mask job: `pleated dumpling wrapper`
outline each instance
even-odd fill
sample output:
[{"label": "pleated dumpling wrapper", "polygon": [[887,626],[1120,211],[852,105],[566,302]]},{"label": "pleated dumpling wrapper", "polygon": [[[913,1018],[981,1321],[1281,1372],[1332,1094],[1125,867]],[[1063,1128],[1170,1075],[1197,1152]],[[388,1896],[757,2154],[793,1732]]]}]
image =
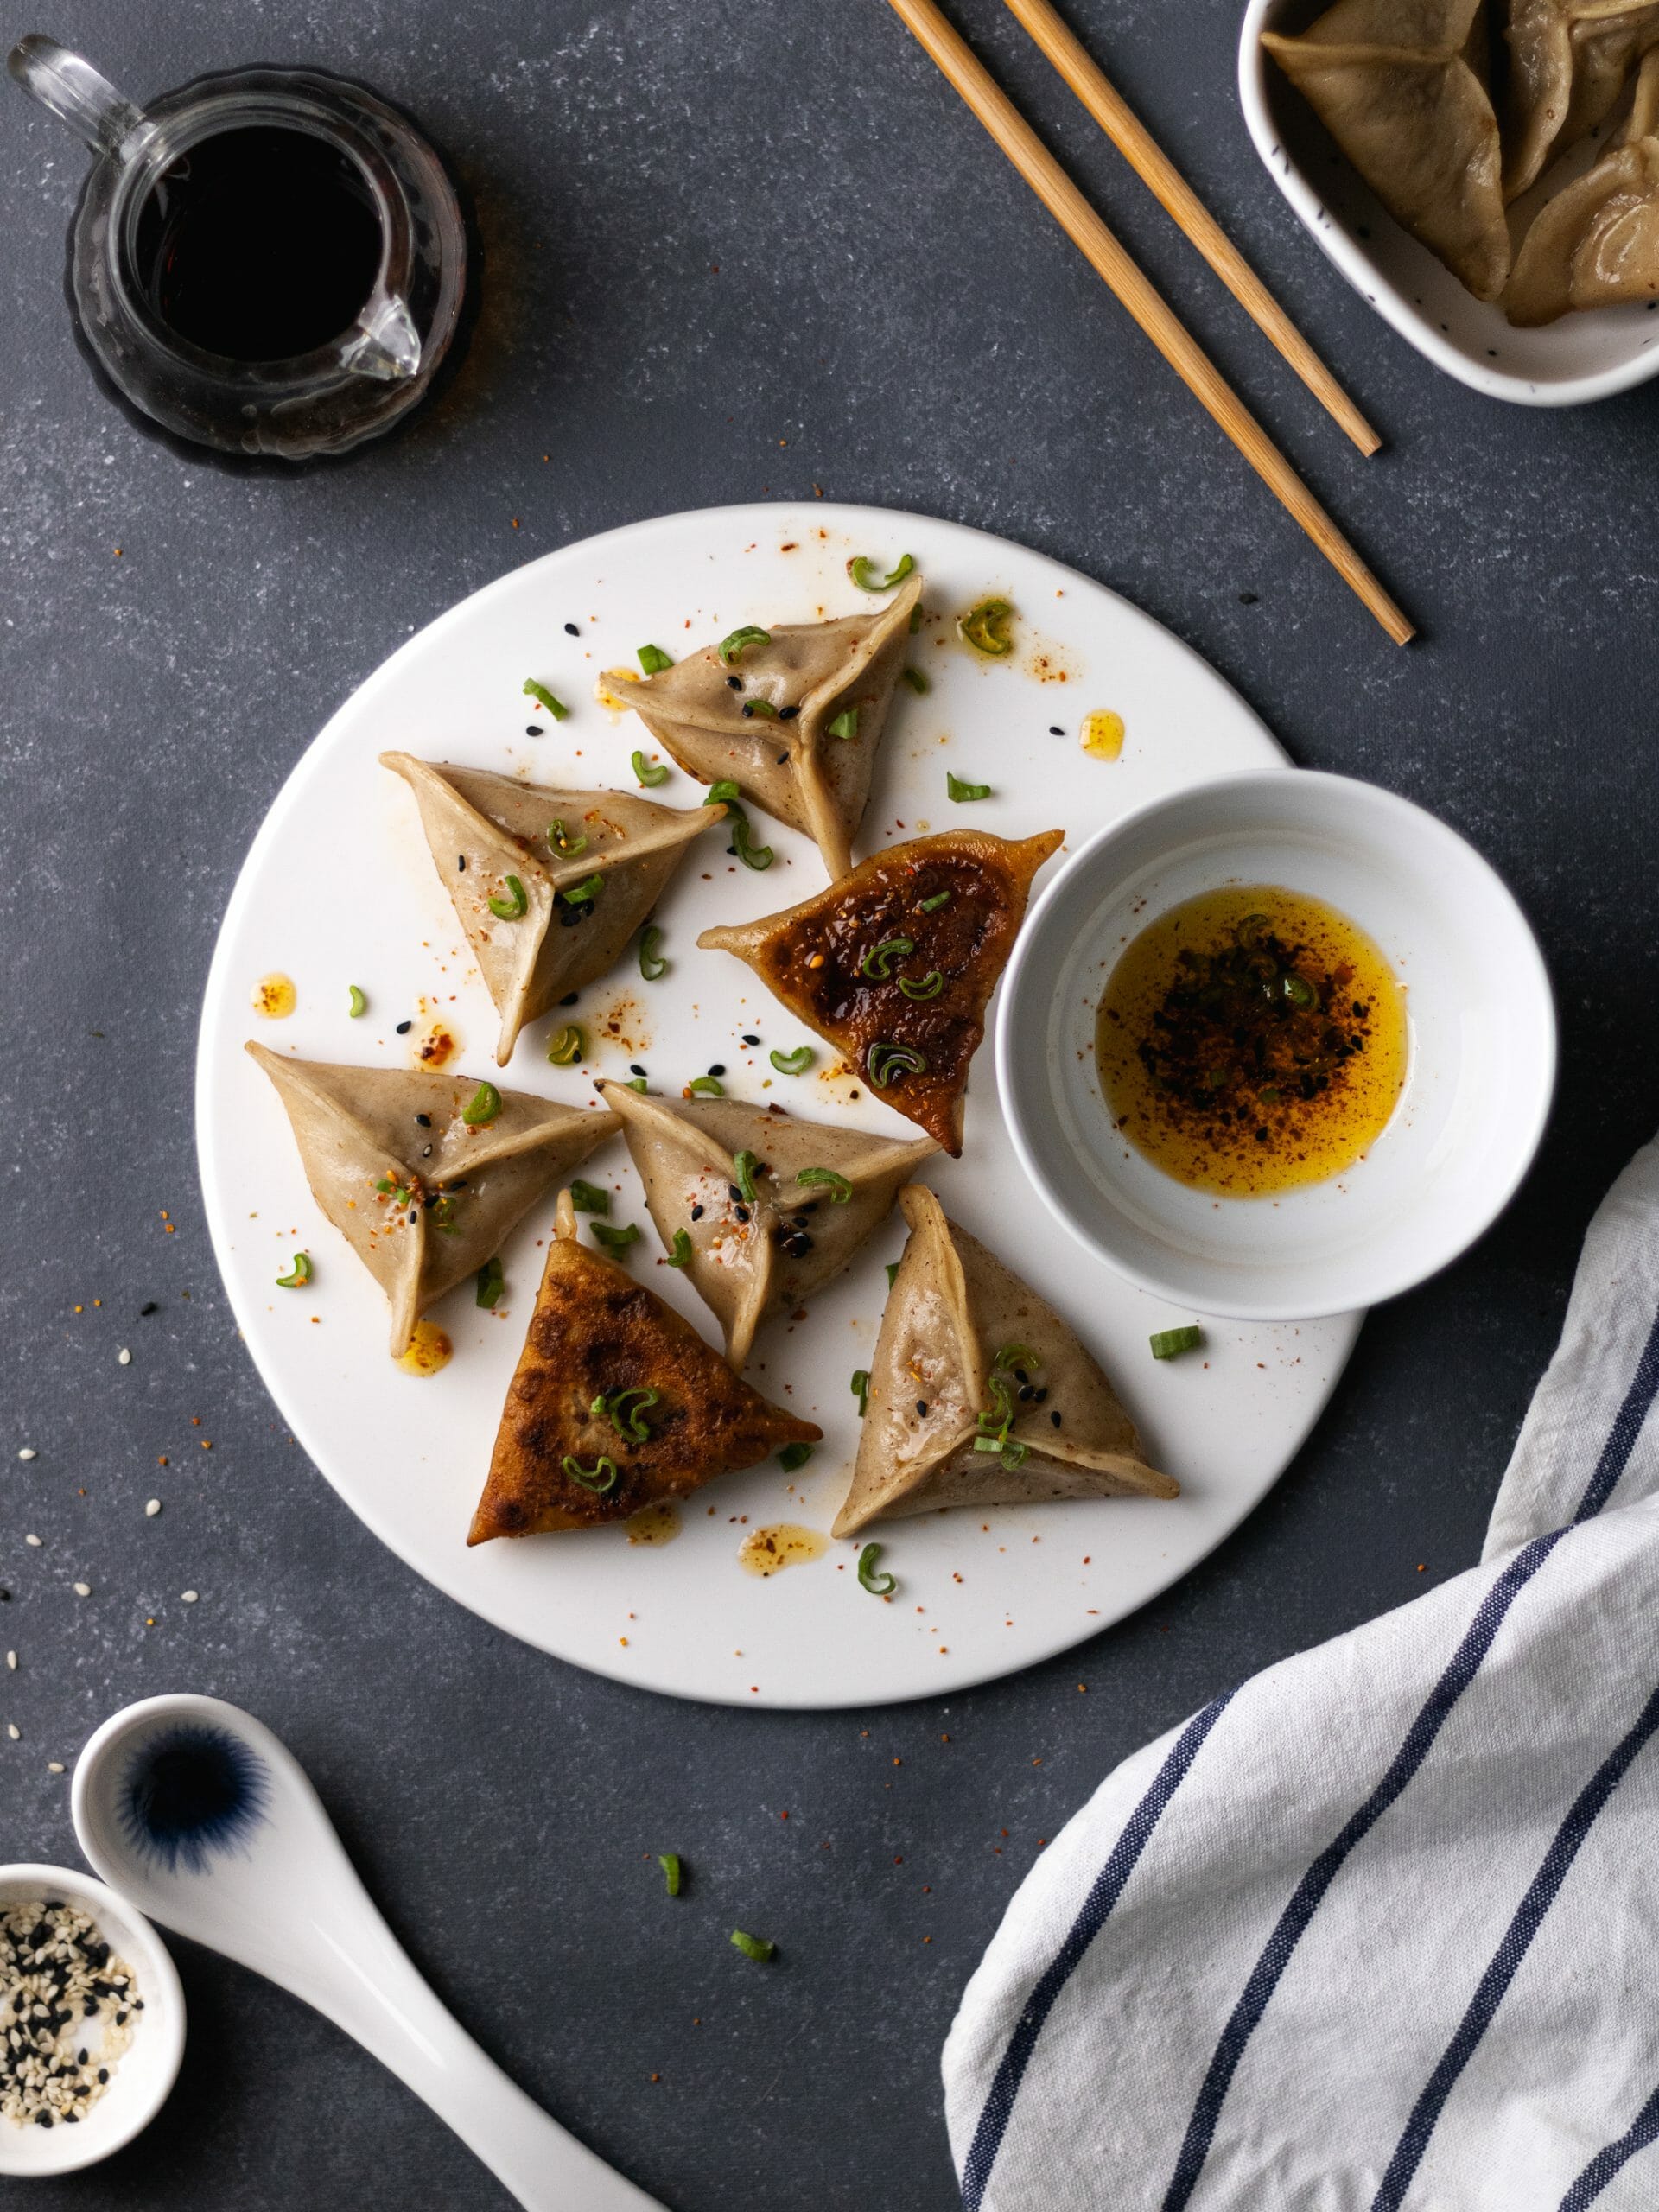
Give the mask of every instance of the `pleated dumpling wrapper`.
[{"label": "pleated dumpling wrapper", "polygon": [[816,841],[832,880],[851,867],[851,844],[866,809],[876,754],[907,650],[912,613],[920,600],[921,578],[912,574],[882,608],[842,618],[766,630],[747,626],[619,693],[681,767],[707,783],[734,781],[744,798]]},{"label": "pleated dumpling wrapper", "polygon": [[971,1236],[948,1219],[931,1191],[912,1183],[899,1196],[911,1233],[880,1322],[852,1485],[833,1527],[836,1536],[854,1535],[873,1521],[912,1516],[948,1507],[1124,1496],[1173,1498],[1179,1484],[1147,1464],[1138,1433],[1103,1371],[1059,1315]]},{"label": "pleated dumpling wrapper", "polygon": [[1513,200],[1530,187],[1554,157],[1566,152],[1611,114],[1642,55],[1659,44],[1659,0],[1511,0],[1505,35],[1510,50],[1505,197]]},{"label": "pleated dumpling wrapper", "polygon": [[898,1190],[938,1147],[931,1139],[897,1140],[823,1124],[728,1100],[671,1102],[640,1096],[616,1082],[601,1082],[599,1090],[617,1113],[660,1239],[721,1325],[728,1362],[741,1371],[760,1322],[773,1312],[801,1304],[849,1262],[889,1214]]},{"label": "pleated dumpling wrapper", "polygon": [[686,1495],[721,1474],[753,1466],[785,1446],[816,1443],[822,1429],[770,1403],[741,1379],[681,1316],[620,1267],[577,1242],[576,1218],[567,1191],[560,1195],[556,1227],[524,1347],[508,1391],[486,1479],[467,1542],[590,1527],[625,1518],[646,1505]]},{"label": "pleated dumpling wrapper", "polygon": [[432,856],[468,939],[501,1021],[496,1062],[506,1065],[521,1028],[565,995],[607,973],[651,912],[693,841],[726,813],[720,804],[677,810],[621,792],[553,789],[483,771],[428,763],[400,752],[379,757],[413,789]]},{"label": "pleated dumpling wrapper", "polygon": [[953,830],[886,848],[814,899],[752,923],[705,931],[698,945],[728,951],[746,961],[791,1012],[831,1043],[874,1092],[913,1122],[954,1156],[961,1153],[968,1067],[983,1037],[985,1008],[1014,946],[1036,871],[1064,841],[1056,830],[1014,842],[985,832]]},{"label": "pleated dumpling wrapper", "polygon": [[1633,109],[1621,144],[1609,150],[1593,168],[1552,198],[1535,219],[1521,246],[1505,304],[1510,321],[1521,327],[1545,324],[1570,311],[1659,299],[1659,49],[1643,61]]},{"label": "pleated dumpling wrapper", "polygon": [[421,1313],[493,1258],[526,1211],[581,1164],[618,1126],[610,1110],[571,1108],[459,1076],[409,1070],[365,1068],[288,1058],[250,1040],[245,1048],[272,1081],[288,1115],[309,1187],[322,1213],[343,1235],[383,1290],[391,1307],[391,1353],[396,1358],[406,1350]]},{"label": "pleated dumpling wrapper", "polygon": [[1338,0],[1306,33],[1293,38],[1265,32],[1262,42],[1319,116],[1331,135],[1392,215],[1479,299],[1497,300],[1510,272],[1510,238],[1503,210],[1499,131],[1485,85],[1482,0]]}]

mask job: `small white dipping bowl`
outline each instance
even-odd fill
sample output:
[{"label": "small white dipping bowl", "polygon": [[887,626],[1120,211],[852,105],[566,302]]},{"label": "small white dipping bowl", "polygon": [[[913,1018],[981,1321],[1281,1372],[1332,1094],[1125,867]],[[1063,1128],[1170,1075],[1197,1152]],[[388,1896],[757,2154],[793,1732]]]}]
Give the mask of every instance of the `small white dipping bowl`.
[{"label": "small white dipping bowl", "polygon": [[[1260,1320],[1300,1319],[1359,1308],[1410,1288],[1455,1259],[1490,1225],[1517,1187],[1537,1149],[1551,1103],[1557,1052],[1553,999],[1539,949],[1516,901],[1491,868],[1452,830],[1415,805],[1373,786],[1331,774],[1271,772],[1224,778],[1150,804],[1096,835],[1071,857],[1032,910],[1001,986],[995,1044],[999,1084],[1011,1135],[1023,1167],[1052,1211],[1079,1241],[1132,1282],[1198,1313]],[[1388,1128],[1353,1169],[1320,1183],[1258,1198],[1230,1198],[1187,1187],[1151,1163],[1113,1128],[1093,1050],[1097,1007],[1110,972],[1128,944],[1170,906],[1225,884],[1280,886],[1323,899],[1357,923],[1386,954],[1407,994],[1410,1039],[1406,1085]]]},{"label": "small white dipping bowl", "polygon": [[147,2126],[164,2104],[177,2075],[184,2046],[186,2004],[174,1963],[152,1925],[103,1883],[88,1874],[43,1865],[18,1863],[0,1866],[0,1910],[22,1901],[60,1901],[78,1906],[97,1923],[102,1936],[134,1971],[144,2010],[103,2094],[76,2126],[22,2126],[0,2118],[0,2176],[27,2177],[62,2175],[96,2164],[125,2145]]}]

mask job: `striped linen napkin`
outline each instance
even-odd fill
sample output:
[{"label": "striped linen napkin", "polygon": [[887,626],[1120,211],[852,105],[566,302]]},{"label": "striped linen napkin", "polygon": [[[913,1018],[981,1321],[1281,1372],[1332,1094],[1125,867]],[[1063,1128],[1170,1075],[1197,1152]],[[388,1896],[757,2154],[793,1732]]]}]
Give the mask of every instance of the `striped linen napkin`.
[{"label": "striped linen napkin", "polygon": [[968,2212],[1583,2212],[1659,2207],[1659,1141],[1637,1156],[1592,1223],[1558,1351],[1535,1398],[1497,1497],[1481,1565],[1389,1616],[1267,1670],[1122,1764],[1064,1830],[1023,1885],[965,1994],[944,2054],[948,2123]]}]

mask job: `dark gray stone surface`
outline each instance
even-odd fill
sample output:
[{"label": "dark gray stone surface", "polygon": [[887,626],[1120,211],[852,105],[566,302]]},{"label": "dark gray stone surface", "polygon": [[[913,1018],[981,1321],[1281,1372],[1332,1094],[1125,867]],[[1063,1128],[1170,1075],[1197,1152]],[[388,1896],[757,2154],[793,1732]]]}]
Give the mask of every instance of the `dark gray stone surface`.
[{"label": "dark gray stone surface", "polygon": [[[956,2200],[939,2115],[938,2050],[963,1981],[1033,1854],[1115,1761],[1229,1683],[1469,1565],[1595,1198],[1656,1118],[1654,643],[1659,452],[1652,392],[1566,414],[1510,410],[1463,391],[1398,342],[1315,253],[1254,158],[1232,92],[1237,0],[1072,0],[1073,18],[1389,438],[1368,464],[1318,415],[991,0],[960,0],[960,19],[1424,625],[1408,652],[1389,645],[1128,324],[879,1],[437,0],[78,0],[48,27],[138,95],[245,60],[318,62],[367,77],[428,120],[474,191],[490,261],[480,333],[455,385],[405,434],[342,469],[285,480],[228,477],[145,442],[98,394],[74,353],[58,285],[79,151],[16,93],[0,95],[0,897],[6,1147],[0,1301],[0,1641],[22,1658],[0,1694],[0,1857],[74,1858],[61,1762],[118,1704],[172,1687],[216,1691],[258,1710],[305,1760],[391,1917],[453,2007],[532,2092],[679,2212],[875,2206],[938,2212]],[[512,565],[578,536],[650,513],[811,488],[938,512],[1033,543],[1122,589],[1211,658],[1308,763],[1369,776],[1444,813],[1504,870],[1542,933],[1565,1016],[1562,1095],[1543,1160],[1503,1225],[1450,1274],[1373,1318],[1328,1415],[1291,1474],[1230,1545],[1160,1603],[1071,1658],[939,1707],[819,1717],[701,1710],[594,1681],[512,1643],[412,1579],[340,1506],[283,1433],[230,1325],[200,1218],[190,1129],[194,1025],[218,919],[245,847],[296,757],[335,704],[413,628]],[[117,2161],[29,2200],[83,2208],[498,2207],[497,2185],[364,2054],[264,1984],[186,1949],[192,2033],[181,2085],[161,2121]],[[697,1871],[672,1910],[645,1854],[671,1847]],[[726,1946],[735,1922],[776,1936],[783,1959],[764,1972]]]}]

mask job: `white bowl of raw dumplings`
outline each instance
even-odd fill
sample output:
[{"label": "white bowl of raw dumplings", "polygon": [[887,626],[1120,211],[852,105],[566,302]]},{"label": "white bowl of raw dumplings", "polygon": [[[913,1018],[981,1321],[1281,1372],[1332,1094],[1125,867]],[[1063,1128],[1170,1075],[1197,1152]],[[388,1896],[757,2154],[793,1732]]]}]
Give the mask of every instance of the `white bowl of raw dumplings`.
[{"label": "white bowl of raw dumplings", "polygon": [[[1238,79],[1246,124],[1262,162],[1296,213],[1328,257],[1388,322],[1430,361],[1472,389],[1516,403],[1537,406],[1577,405],[1623,391],[1659,373],[1659,307],[1624,306],[1570,315],[1534,329],[1512,327],[1499,306],[1478,300],[1388,214],[1262,46],[1262,30],[1300,33],[1323,12],[1327,0],[1248,0],[1241,36]],[[1576,147],[1510,209],[1511,232],[1517,240],[1541,200],[1589,168],[1605,150],[1618,127],[1616,119]]]}]

